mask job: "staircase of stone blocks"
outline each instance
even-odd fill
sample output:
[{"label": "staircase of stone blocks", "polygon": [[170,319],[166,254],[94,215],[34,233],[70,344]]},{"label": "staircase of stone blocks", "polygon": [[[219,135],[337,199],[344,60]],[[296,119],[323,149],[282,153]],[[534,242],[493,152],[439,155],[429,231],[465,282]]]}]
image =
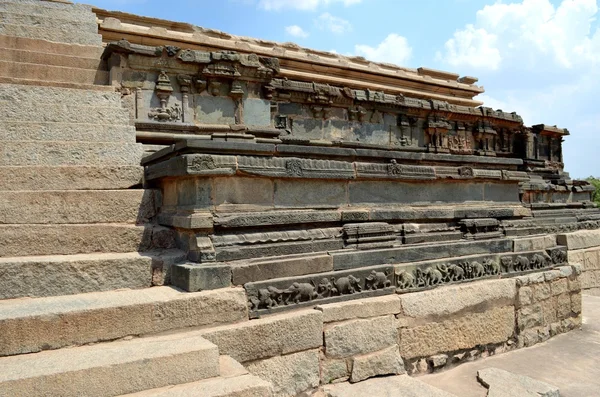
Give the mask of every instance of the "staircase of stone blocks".
[{"label": "staircase of stone blocks", "polygon": [[108,84],[108,74],[100,59],[102,45],[94,15],[88,6],[33,0],[0,0],[0,100],[3,110],[0,114],[0,336],[0,396],[113,396],[140,392],[139,396],[270,396],[272,385],[250,374],[230,356],[220,356],[218,347],[190,328],[235,323],[249,319],[243,288],[189,294],[164,286],[169,264],[182,258],[169,231],[152,223],[159,193],[142,188],[141,145],[135,142],[135,130],[118,94]]}]

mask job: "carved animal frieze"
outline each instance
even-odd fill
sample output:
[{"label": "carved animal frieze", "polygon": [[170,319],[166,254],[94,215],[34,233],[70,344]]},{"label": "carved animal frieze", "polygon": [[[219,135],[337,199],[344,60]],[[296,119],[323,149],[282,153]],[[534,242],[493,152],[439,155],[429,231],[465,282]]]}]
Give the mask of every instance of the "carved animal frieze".
[{"label": "carved animal frieze", "polygon": [[410,273],[404,270],[403,270],[398,273],[395,274],[395,278],[396,286],[400,289],[410,289],[415,287],[415,279],[412,273]]},{"label": "carved animal frieze", "polygon": [[378,272],[373,270],[370,275],[365,278],[366,289],[370,290],[374,290],[391,286],[391,282],[388,278],[388,274],[382,272]]}]

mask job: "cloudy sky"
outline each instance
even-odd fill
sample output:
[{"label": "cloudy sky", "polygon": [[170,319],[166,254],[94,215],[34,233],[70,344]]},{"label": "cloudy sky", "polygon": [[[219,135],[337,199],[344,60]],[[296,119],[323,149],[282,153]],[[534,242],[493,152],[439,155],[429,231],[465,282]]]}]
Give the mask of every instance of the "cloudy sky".
[{"label": "cloudy sky", "polygon": [[360,55],[372,60],[389,62],[410,67],[424,66],[478,77],[487,92],[478,97],[486,106],[519,113],[528,125],[543,123],[568,128],[572,135],[566,138],[565,149],[566,170],[574,177],[600,176],[600,40],[599,5],[597,0],[401,0],[169,0],[88,0],[98,7],[185,22],[234,34],[282,42],[290,41],[306,47],[349,55]]}]

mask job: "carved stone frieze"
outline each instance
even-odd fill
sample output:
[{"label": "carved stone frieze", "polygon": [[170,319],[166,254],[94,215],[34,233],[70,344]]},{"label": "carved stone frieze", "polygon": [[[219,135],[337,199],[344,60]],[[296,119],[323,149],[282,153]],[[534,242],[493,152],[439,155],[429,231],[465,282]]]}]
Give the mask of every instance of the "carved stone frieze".
[{"label": "carved stone frieze", "polygon": [[327,178],[346,179],[351,179],[355,178],[353,163],[331,160],[304,159],[296,158],[279,158],[275,157],[271,158],[259,157],[240,156],[238,159],[238,165],[240,172],[255,175],[277,177]]},{"label": "carved stone frieze", "polygon": [[399,164],[396,160],[392,159],[389,164],[356,162],[355,165],[358,178],[371,178],[394,179],[420,179],[427,180],[436,178],[434,167],[428,166],[423,166]]},{"label": "carved stone frieze", "polygon": [[250,283],[244,285],[248,298],[249,308],[253,316],[285,310],[290,308],[329,303],[352,299],[390,294],[394,292],[393,266],[378,266],[368,268],[354,269],[350,271],[340,271],[315,274],[311,276],[298,277]]},{"label": "carved stone frieze", "polygon": [[[541,270],[565,263],[566,259],[561,257],[554,262],[548,252],[540,251],[536,252],[518,253],[513,254],[472,257],[463,259],[459,258],[416,265],[396,265],[394,280],[398,293],[407,292],[434,287],[455,282],[461,282],[489,277],[509,276],[513,274],[518,275],[524,272]],[[557,252],[562,252],[559,248]]]}]

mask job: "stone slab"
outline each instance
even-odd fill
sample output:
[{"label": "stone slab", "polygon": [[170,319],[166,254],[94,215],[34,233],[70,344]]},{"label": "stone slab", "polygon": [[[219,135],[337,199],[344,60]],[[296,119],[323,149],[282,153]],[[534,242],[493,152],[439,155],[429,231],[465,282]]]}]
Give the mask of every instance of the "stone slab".
[{"label": "stone slab", "polygon": [[442,318],[448,316],[465,313],[469,311],[477,311],[483,308],[490,308],[496,306],[507,306],[514,305],[516,298],[516,281],[512,279],[502,279],[500,280],[489,280],[459,285],[448,286],[427,291],[418,292],[399,295],[404,316],[421,319],[434,318]]},{"label": "stone slab", "polygon": [[559,245],[567,246],[568,250],[576,250],[600,246],[600,230],[582,230],[575,232],[571,233],[559,234],[557,236],[557,241]]},{"label": "stone slab", "polygon": [[389,315],[367,319],[362,319],[327,325],[324,330],[324,343],[326,356],[330,358],[342,358],[375,352],[397,344],[398,337],[396,321],[394,315]]},{"label": "stone slab", "polygon": [[138,393],[124,395],[120,397],[222,397],[272,397],[272,385],[268,382],[258,377],[251,375],[241,375],[227,378],[218,377],[190,383],[143,391]]},{"label": "stone slab", "polygon": [[76,31],[91,33],[97,33],[98,29],[97,23],[88,20],[84,21],[77,21],[72,18],[68,19],[64,18],[51,18],[53,19],[46,18],[38,14],[24,14],[4,11],[0,13],[0,21],[14,25],[26,25],[43,27],[48,28],[55,28],[62,25],[67,25]]},{"label": "stone slab", "polygon": [[301,392],[316,388],[319,384],[320,380],[319,354],[317,349],[302,352],[279,356],[263,360],[255,361],[246,365],[249,372],[256,376],[269,382],[273,385],[274,396],[281,397],[293,397],[299,395]]},{"label": "stone slab", "polygon": [[217,346],[194,334],[182,334],[157,337],[145,338],[31,354],[0,358],[0,365],[4,369],[0,375],[0,395],[20,397],[35,395],[45,396],[76,397],[81,396],[83,389],[87,395],[104,396],[113,396],[176,384],[187,383],[218,376],[219,372],[219,352]]},{"label": "stone slab", "polygon": [[[52,42],[41,39],[3,35],[0,34],[0,47],[7,48],[30,51],[50,53],[60,55],[82,57],[99,59],[104,51],[103,47],[94,45],[80,45],[76,44]],[[68,12],[60,16],[63,18],[73,14]],[[95,21],[96,17],[93,13],[90,17],[90,21]],[[114,91],[114,87],[108,87],[110,91]],[[26,13],[26,15],[32,15],[32,13]],[[14,10],[9,12],[15,12]]]},{"label": "stone slab", "polygon": [[57,225],[20,225],[11,224],[7,225],[0,225],[0,241],[4,241],[0,248],[0,257],[14,257],[26,254],[31,256],[38,255],[67,255],[89,253],[121,253],[166,248],[176,248],[172,230],[162,227],[149,224],[144,226],[109,224]]},{"label": "stone slab", "polygon": [[143,177],[143,168],[139,166],[56,166],[52,167],[44,166],[12,166],[4,167],[0,166],[0,191],[49,190],[107,190],[126,189],[140,185]]},{"label": "stone slab", "polygon": [[317,348],[323,344],[323,331],[322,314],[314,310],[302,310],[291,313],[271,316],[263,319],[254,320],[240,324],[212,328],[200,332],[204,337],[217,345],[221,354],[226,354],[243,363],[248,361],[252,361]]},{"label": "stone slab", "polygon": [[145,223],[154,216],[158,198],[157,192],[153,190],[138,190],[58,191],[40,191],[36,192],[28,191],[0,192],[0,224],[62,224],[75,223],[79,224],[88,223]]},{"label": "stone slab", "polygon": [[[12,121],[46,123],[50,122],[59,123],[113,124],[118,125],[130,125],[130,118],[129,111],[125,108],[114,106],[105,106],[73,104],[74,105],[65,106],[58,103],[41,103],[29,102],[21,103],[9,100],[2,100],[1,103],[5,111],[0,116],[0,120],[5,121]],[[43,80],[43,76],[39,77],[30,77],[22,76],[17,73],[11,73],[9,76],[30,79]],[[93,84],[93,82],[82,82],[80,84]]]},{"label": "stone slab", "polygon": [[133,143],[125,143],[54,141],[50,142],[30,141],[4,141],[0,149],[0,166],[135,166],[139,164],[143,154],[143,148],[141,144]]},{"label": "stone slab", "polygon": [[477,377],[480,383],[488,388],[488,397],[560,397],[559,389],[547,383],[533,379],[523,375],[516,374],[497,368],[485,368],[477,372]]},{"label": "stone slab", "polygon": [[243,289],[231,289],[194,293],[185,293],[171,287],[154,287],[140,290],[122,290],[53,297],[29,299],[13,299],[0,301],[0,333],[5,336],[0,340],[0,356],[28,353],[74,345],[78,345],[116,339],[132,335],[140,335],[197,326],[218,325],[247,320],[246,298]]},{"label": "stone slab", "polygon": [[135,143],[135,127],[127,125],[72,123],[47,122],[45,123],[12,121],[0,123],[0,141],[49,141],[72,142],[113,142]]},{"label": "stone slab", "polygon": [[397,375],[405,373],[404,365],[399,353],[397,344],[393,346],[380,351],[361,356],[355,357],[354,356],[350,381],[352,383],[359,382],[376,376],[389,375]]},{"label": "stone slab", "polygon": [[515,314],[513,306],[491,308],[482,312],[467,313],[458,318],[424,324],[400,329],[400,349],[401,355],[405,360],[420,357],[428,357],[439,353],[450,352],[463,349],[470,349],[480,345],[503,343],[513,336],[515,327]]},{"label": "stone slab", "polygon": [[483,254],[491,254],[512,251],[512,242],[508,240],[489,240],[487,241],[462,242],[442,244],[431,244],[415,246],[398,247],[365,251],[359,251],[347,250],[329,253],[334,257],[334,270],[344,270],[354,268],[388,263],[393,264],[445,258],[450,257]]},{"label": "stone slab", "polygon": [[396,315],[402,312],[402,302],[399,296],[395,295],[376,297],[330,304],[318,305],[315,309],[323,312],[323,319],[324,323],[337,322],[346,320],[376,317],[388,315]]},{"label": "stone slab", "polygon": [[[116,92],[100,92],[84,90],[37,86],[29,86],[5,84],[0,84],[0,100],[5,101],[11,101],[18,104],[25,102],[41,104],[61,104],[71,106],[89,106],[112,107],[116,110],[121,109],[121,94]],[[51,54],[53,58],[62,58],[68,60],[72,58],[83,59],[89,60],[94,59],[98,63],[99,54],[81,58],[70,55],[65,55]],[[43,52],[19,50],[11,50],[38,54]],[[43,42],[43,45],[50,47],[56,43]],[[85,53],[84,49],[79,46],[75,46],[74,50],[78,49]],[[0,47],[4,47],[1,40],[3,36],[0,36]],[[43,48],[37,48],[37,51],[41,51]],[[2,128],[6,128],[3,123]],[[26,44],[18,42],[22,45]],[[70,49],[73,47],[66,47]]]},{"label": "stone slab", "polygon": [[[16,25],[4,23],[0,23],[0,34],[6,35],[39,39],[44,39],[49,41],[74,44],[89,45],[96,45],[100,46],[102,44],[102,40],[101,36],[95,33],[81,32],[74,32],[67,29],[61,29],[54,27],[38,27],[30,25]],[[0,10],[7,11],[11,11],[7,7],[0,5]]]},{"label": "stone slab", "polygon": [[0,258],[0,270],[4,276],[0,278],[0,299],[8,299],[22,297],[38,297],[64,295],[112,290],[122,288],[143,288],[152,286],[152,275],[153,257],[135,253],[115,253],[22,257]]},{"label": "stone slab", "polygon": [[228,287],[232,285],[232,270],[230,266],[226,265],[213,265],[207,264],[203,265],[195,264],[176,264],[171,269],[171,284],[186,291],[192,292],[216,289]]},{"label": "stone slab", "polygon": [[324,255],[314,255],[291,258],[287,258],[283,257],[272,260],[252,261],[245,263],[236,264],[232,266],[233,280],[233,285],[242,285],[249,282],[265,280],[284,277],[298,276],[316,273],[327,272],[333,270],[333,258],[325,253]]},{"label": "stone slab", "polygon": [[513,240],[514,245],[513,250],[515,252],[527,251],[542,250],[546,249],[551,248],[557,245],[556,236],[554,235],[546,235],[542,236],[536,236],[514,239]]},{"label": "stone slab", "polygon": [[361,382],[353,384],[349,383],[340,383],[323,387],[327,397],[369,396],[372,397],[456,397],[456,396],[429,385],[415,378],[406,375],[371,379]]}]

